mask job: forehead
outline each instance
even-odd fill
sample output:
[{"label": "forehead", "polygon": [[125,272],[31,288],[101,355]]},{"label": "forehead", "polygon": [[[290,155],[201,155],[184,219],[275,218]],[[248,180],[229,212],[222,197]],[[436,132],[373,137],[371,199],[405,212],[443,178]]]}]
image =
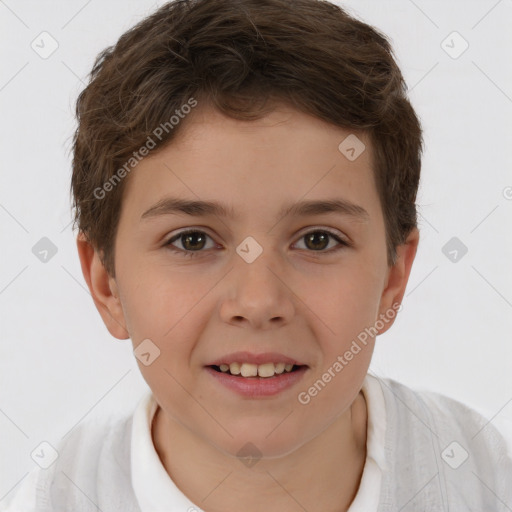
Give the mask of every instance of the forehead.
[{"label": "forehead", "polygon": [[[357,137],[365,147],[366,156],[371,159],[371,146],[369,137],[364,131],[351,128],[343,128],[319,118],[296,109],[285,103],[275,103],[269,113],[259,118],[249,121],[230,117],[224,114],[210,104],[199,105],[180,121],[182,125],[170,145],[179,145],[183,148],[193,149],[197,144],[199,138],[203,144],[206,138],[211,141],[225,141],[226,137],[247,142],[255,139],[262,149],[269,151],[276,146],[280,146],[283,150],[288,149],[293,150],[287,154],[288,158],[294,153],[300,153],[302,149],[332,149],[332,143],[340,142],[348,136]],[[287,143],[293,144],[288,147]]]},{"label": "forehead", "polygon": [[198,107],[182,120],[183,124],[173,140],[154,154],[142,159],[132,171],[123,201],[140,216],[167,195],[180,196],[190,200],[212,198],[224,203],[232,211],[242,210],[251,204],[275,205],[276,211],[283,211],[283,204],[329,196],[364,201],[366,210],[372,215],[374,207],[379,205],[374,182],[370,141],[366,134],[339,127],[281,104],[261,119],[246,121],[230,118],[211,107]]}]

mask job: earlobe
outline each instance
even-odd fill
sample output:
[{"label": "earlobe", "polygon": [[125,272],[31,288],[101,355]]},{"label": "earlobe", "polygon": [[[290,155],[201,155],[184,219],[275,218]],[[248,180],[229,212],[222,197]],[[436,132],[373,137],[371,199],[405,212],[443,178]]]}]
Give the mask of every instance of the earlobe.
[{"label": "earlobe", "polygon": [[117,286],[115,279],[110,276],[106,270],[98,254],[82,232],[77,235],[77,247],[83,275],[87,284],[95,305],[111,335],[118,339],[127,339],[130,337],[126,328],[126,324]]},{"label": "earlobe", "polygon": [[417,228],[413,229],[407,238],[405,243],[397,247],[397,259],[394,265],[389,268],[387,283],[381,297],[379,312],[379,318],[385,316],[389,318],[391,310],[395,312],[392,316],[393,320],[386,323],[382,329],[379,329],[379,334],[382,334],[388,330],[394,322],[395,314],[398,307],[402,302],[419,242],[419,232]]}]

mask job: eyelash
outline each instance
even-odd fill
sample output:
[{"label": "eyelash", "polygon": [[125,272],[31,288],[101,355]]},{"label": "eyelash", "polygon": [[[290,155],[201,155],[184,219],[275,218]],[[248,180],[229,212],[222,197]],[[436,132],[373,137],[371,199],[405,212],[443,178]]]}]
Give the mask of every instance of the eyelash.
[{"label": "eyelash", "polygon": [[[212,238],[206,233],[198,229],[189,229],[180,232],[168,240],[164,245],[166,247],[173,252],[181,255],[185,257],[195,257],[200,255],[205,250],[192,251],[180,249],[173,247],[171,243],[179,239],[181,236],[193,233],[200,233]],[[317,251],[309,250],[306,252],[332,254],[344,248],[352,246],[351,244],[341,238],[336,234],[327,229],[315,229],[305,233],[298,239],[300,240],[306,236],[313,233],[321,233],[326,234],[335,239],[340,244],[333,249]]]}]

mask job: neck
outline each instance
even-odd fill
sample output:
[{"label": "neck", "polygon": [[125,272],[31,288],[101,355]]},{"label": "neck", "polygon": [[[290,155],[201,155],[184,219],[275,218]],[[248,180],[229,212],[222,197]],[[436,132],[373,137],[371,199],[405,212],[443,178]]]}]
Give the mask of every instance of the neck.
[{"label": "neck", "polygon": [[342,512],[347,510],[357,493],[364,466],[366,455],[367,409],[364,397],[361,391],[350,408],[317,436],[296,450],[282,457],[269,459],[262,458],[254,464],[243,465],[239,459],[227,455],[197,436],[188,429],[165,415],[161,408],[157,408],[152,425],[152,436],[156,450],[165,469],[178,488],[193,502],[208,512],[238,512],[242,505],[245,512],[295,510],[314,510],[318,512]]}]

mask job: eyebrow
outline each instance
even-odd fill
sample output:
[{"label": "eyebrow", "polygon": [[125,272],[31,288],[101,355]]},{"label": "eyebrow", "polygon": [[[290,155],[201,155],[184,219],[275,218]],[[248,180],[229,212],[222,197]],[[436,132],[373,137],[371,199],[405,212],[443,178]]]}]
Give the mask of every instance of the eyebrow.
[{"label": "eyebrow", "polygon": [[[184,214],[192,216],[213,216],[237,218],[237,216],[233,209],[225,206],[215,201],[190,200],[173,197],[165,197],[147,210],[141,216],[141,220],[159,217],[164,215],[179,214]],[[282,218],[288,216],[308,216],[335,213],[345,215],[361,222],[369,222],[369,214],[363,207],[346,200],[337,198],[335,199],[302,201],[294,204],[284,206],[278,214],[278,218]]]}]

